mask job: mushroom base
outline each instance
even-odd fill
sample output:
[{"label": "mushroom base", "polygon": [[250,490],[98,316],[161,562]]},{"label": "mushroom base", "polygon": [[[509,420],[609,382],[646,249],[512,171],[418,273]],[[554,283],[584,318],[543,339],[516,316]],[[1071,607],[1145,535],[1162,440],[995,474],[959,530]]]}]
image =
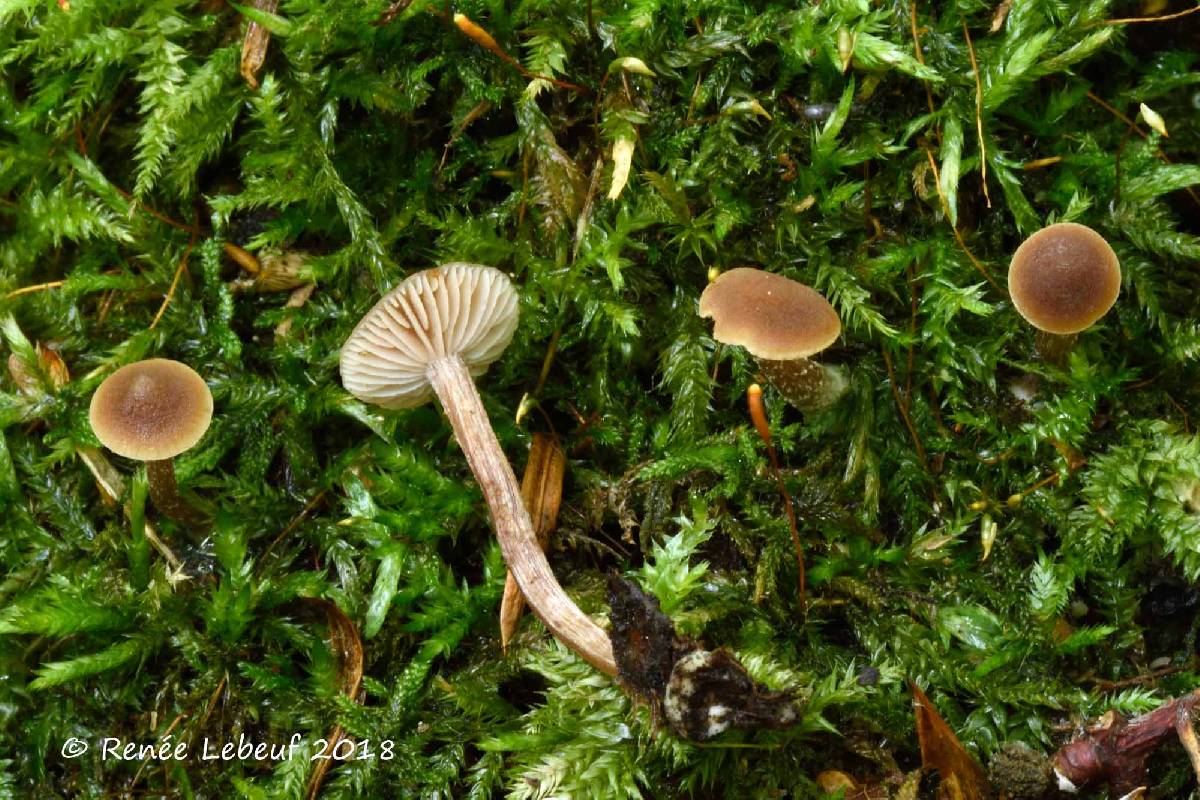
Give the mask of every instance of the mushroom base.
[{"label": "mushroom base", "polygon": [[1068,356],[1078,339],[1078,334],[1057,334],[1039,330],[1035,337],[1035,347],[1040,357],[1045,361],[1056,366],[1064,366]]},{"label": "mushroom base", "polygon": [[602,672],[613,675],[617,672],[611,643],[607,634],[568,597],[554,575],[537,539],[514,474],[499,444],[465,363],[458,355],[432,359],[427,366],[427,375],[489,506],[498,541],[509,569],[526,598],[530,608],[557,638]]},{"label": "mushroom base", "polygon": [[776,390],[792,405],[803,412],[815,412],[831,406],[846,390],[848,383],[842,370],[803,358],[794,360],[783,361],[760,359],[759,366],[764,375]]},{"label": "mushroom base", "polygon": [[203,513],[183,499],[178,492],[174,468],[172,459],[146,461],[148,485],[150,497],[156,509],[162,514],[182,524],[189,525],[204,524],[208,519]]}]

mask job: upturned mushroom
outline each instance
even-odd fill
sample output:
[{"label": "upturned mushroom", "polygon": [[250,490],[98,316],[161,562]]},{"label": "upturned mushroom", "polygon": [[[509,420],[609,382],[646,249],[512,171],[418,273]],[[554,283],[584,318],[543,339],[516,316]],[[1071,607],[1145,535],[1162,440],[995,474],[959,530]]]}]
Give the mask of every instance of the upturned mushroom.
[{"label": "upturned mushroom", "polygon": [[133,363],[120,368],[103,381],[92,396],[89,412],[90,425],[102,444],[118,455],[145,462],[150,496],[158,511],[182,524],[202,523],[207,517],[178,494],[173,458],[196,445],[209,427],[213,411],[213,397],[202,377],[185,364],[169,359],[156,358]]},{"label": "upturned mushroom", "polygon": [[812,361],[810,357],[827,348],[840,335],[840,321],[836,312],[824,297],[810,287],[780,275],[753,268],[735,268],[721,274],[706,287],[699,301],[699,316],[714,319],[713,337],[724,344],[739,345],[758,358],[759,367],[772,385],[796,408],[808,412],[820,410],[834,403],[845,390],[847,382],[841,370]]},{"label": "upturned mushroom", "polygon": [[1008,274],[1009,291],[1015,308],[1022,317],[1038,330],[1036,344],[1039,353],[1047,362],[1060,364],[1074,345],[1080,332],[1092,326],[1113,306],[1120,292],[1121,272],[1118,258],[1106,240],[1092,228],[1076,223],[1056,223],[1034,233],[1021,244],[1013,255]]},{"label": "upturned mushroom", "polygon": [[473,381],[497,359],[510,342],[518,322],[518,296],[507,275],[491,267],[463,263],[450,263],[409,276],[368,311],[348,338],[341,351],[340,370],[344,387],[360,400],[393,410],[420,406],[436,394],[488,504],[502,552],[531,609],[554,635],[602,672],[616,674],[611,644],[606,633],[565,594],[539,545],[512,470],[501,449]]}]

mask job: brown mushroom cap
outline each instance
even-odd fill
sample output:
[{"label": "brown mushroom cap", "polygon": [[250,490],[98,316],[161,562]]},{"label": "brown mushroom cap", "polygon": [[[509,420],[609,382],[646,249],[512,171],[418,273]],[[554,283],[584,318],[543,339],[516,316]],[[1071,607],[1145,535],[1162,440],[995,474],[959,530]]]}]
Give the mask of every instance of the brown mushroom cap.
[{"label": "brown mushroom cap", "polygon": [[344,388],[363,401],[391,409],[410,408],[426,403],[433,394],[426,372],[430,360],[458,354],[473,377],[482,374],[509,344],[518,324],[518,296],[508,276],[493,267],[452,262],[411,275],[385,296],[365,315],[348,338],[341,351],[340,368]]},{"label": "brown mushroom cap", "polygon": [[121,456],[142,461],[158,461],[172,458],[194,446],[208,429],[212,417],[213,403],[211,392],[201,376],[185,364],[172,360],[155,358],[120,367],[98,387],[91,400],[89,418],[94,432],[104,446]]},{"label": "brown mushroom cap", "polygon": [[714,338],[723,343],[742,346],[759,358],[774,360],[790,360],[807,357],[823,350],[834,342],[840,334],[840,321],[835,310],[823,296],[808,286],[779,275],[752,268],[735,268],[723,273],[705,288],[699,303],[700,316],[714,319]]},{"label": "brown mushroom cap", "polygon": [[1010,294],[1017,312],[1036,328],[1053,334],[1073,334],[1088,328],[1103,316],[1115,302],[1120,292],[1121,274],[1118,258],[1104,238],[1089,227],[1074,223],[1057,223],[1032,234],[1018,247],[1011,261],[1008,278]]}]

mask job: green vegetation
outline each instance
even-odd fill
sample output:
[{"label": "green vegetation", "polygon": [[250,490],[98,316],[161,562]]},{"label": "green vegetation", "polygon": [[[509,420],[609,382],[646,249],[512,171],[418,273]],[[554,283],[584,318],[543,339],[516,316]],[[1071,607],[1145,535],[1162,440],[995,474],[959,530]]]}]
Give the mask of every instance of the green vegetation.
[{"label": "green vegetation", "polygon": [[[1191,433],[1200,404],[1200,50],[1200,14],[1164,23],[1104,24],[1146,11],[1139,3],[1106,0],[918,3],[888,0],[621,2],[281,2],[273,14],[218,0],[0,0],[0,321],[9,361],[0,382],[0,797],[305,797],[317,740],[340,726],[376,753],[329,769],[320,797],[809,797],[823,768],[865,775],[919,766],[906,678],[918,681],[965,744],[983,760],[1011,740],[1049,753],[1085,715],[1142,711],[1200,684],[1195,658],[1200,560],[1200,441]],[[479,492],[437,406],[386,414],[355,401],[338,384],[337,350],[364,311],[407,273],[456,259],[505,269],[521,290],[522,320],[512,348],[478,383],[501,442],[520,475],[531,431],[555,427],[570,457],[552,563],[585,611],[604,614],[604,573],[615,568],[656,593],[682,632],[734,650],[756,678],[803,700],[803,722],[788,731],[727,734],[703,747],[679,740],[527,617],[508,655],[500,652],[496,618],[505,572]],[[755,364],[741,349],[716,347],[694,309],[711,269],[756,265],[814,285],[839,309],[844,336],[821,360],[845,368],[852,387],[833,409],[807,417],[764,395],[809,557],[810,614],[800,616],[789,526],[763,448],[744,410]],[[110,456],[128,490],[113,504],[90,471],[89,396],[113,368],[150,355],[184,360],[208,380],[217,404],[212,429],[175,463],[181,486],[216,514],[208,543],[155,512],[137,464]],[[1004,288],[1008,257],[1026,234],[1058,219],[1083,222],[1109,238],[1125,271],[1120,301],[1058,369],[1041,361]],[[169,733],[173,742],[305,741],[291,761],[101,761],[101,738],[152,744]],[[303,251],[311,298],[245,290],[225,242],[258,254]],[[344,654],[331,644],[329,618],[310,598],[336,603],[362,635],[362,702],[346,698]],[[257,90],[238,74],[247,17],[273,31]],[[1176,752],[1153,772],[1160,793],[1182,797],[1193,777]],[[463,34],[456,11],[485,28],[525,73]],[[59,755],[68,736],[94,745],[81,759]],[[613,186],[614,157],[631,156],[627,184]],[[1133,681],[1153,664],[1178,668],[1156,681]],[[147,535],[154,532],[183,562],[174,569]]]}]

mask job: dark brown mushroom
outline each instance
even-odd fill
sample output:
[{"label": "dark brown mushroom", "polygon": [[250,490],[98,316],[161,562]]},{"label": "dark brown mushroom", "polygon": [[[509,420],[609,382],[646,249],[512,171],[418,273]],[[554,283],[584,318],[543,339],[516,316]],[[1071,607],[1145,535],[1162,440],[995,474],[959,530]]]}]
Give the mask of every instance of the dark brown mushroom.
[{"label": "dark brown mushroom", "polygon": [[1056,223],[1036,232],[1026,239],[1013,254],[1008,276],[1009,290],[1014,306],[1020,315],[1038,330],[1037,347],[1043,358],[1052,363],[1061,363],[1076,341],[1078,333],[1092,326],[1113,306],[1120,292],[1121,272],[1118,258],[1109,244],[1100,234],[1086,226],[1075,223]]},{"label": "dark brown mushroom", "polygon": [[739,345],[758,358],[761,370],[775,388],[794,406],[804,411],[815,411],[831,405],[846,389],[846,380],[840,370],[814,362],[809,357],[825,349],[838,338],[841,328],[837,313],[824,297],[808,286],[779,275],[752,268],[734,268],[720,275],[706,287],[700,299],[699,315],[714,320],[714,339],[725,344]]},{"label": "dark brown mushroom", "polygon": [[103,445],[119,455],[146,463],[149,492],[154,505],[163,514],[182,523],[201,523],[206,516],[180,496],[177,488],[173,459],[196,444],[210,426],[213,410],[212,395],[203,379],[187,365],[173,360],[157,358],[133,363],[118,369],[97,388],[90,403],[89,418],[94,432]]}]

